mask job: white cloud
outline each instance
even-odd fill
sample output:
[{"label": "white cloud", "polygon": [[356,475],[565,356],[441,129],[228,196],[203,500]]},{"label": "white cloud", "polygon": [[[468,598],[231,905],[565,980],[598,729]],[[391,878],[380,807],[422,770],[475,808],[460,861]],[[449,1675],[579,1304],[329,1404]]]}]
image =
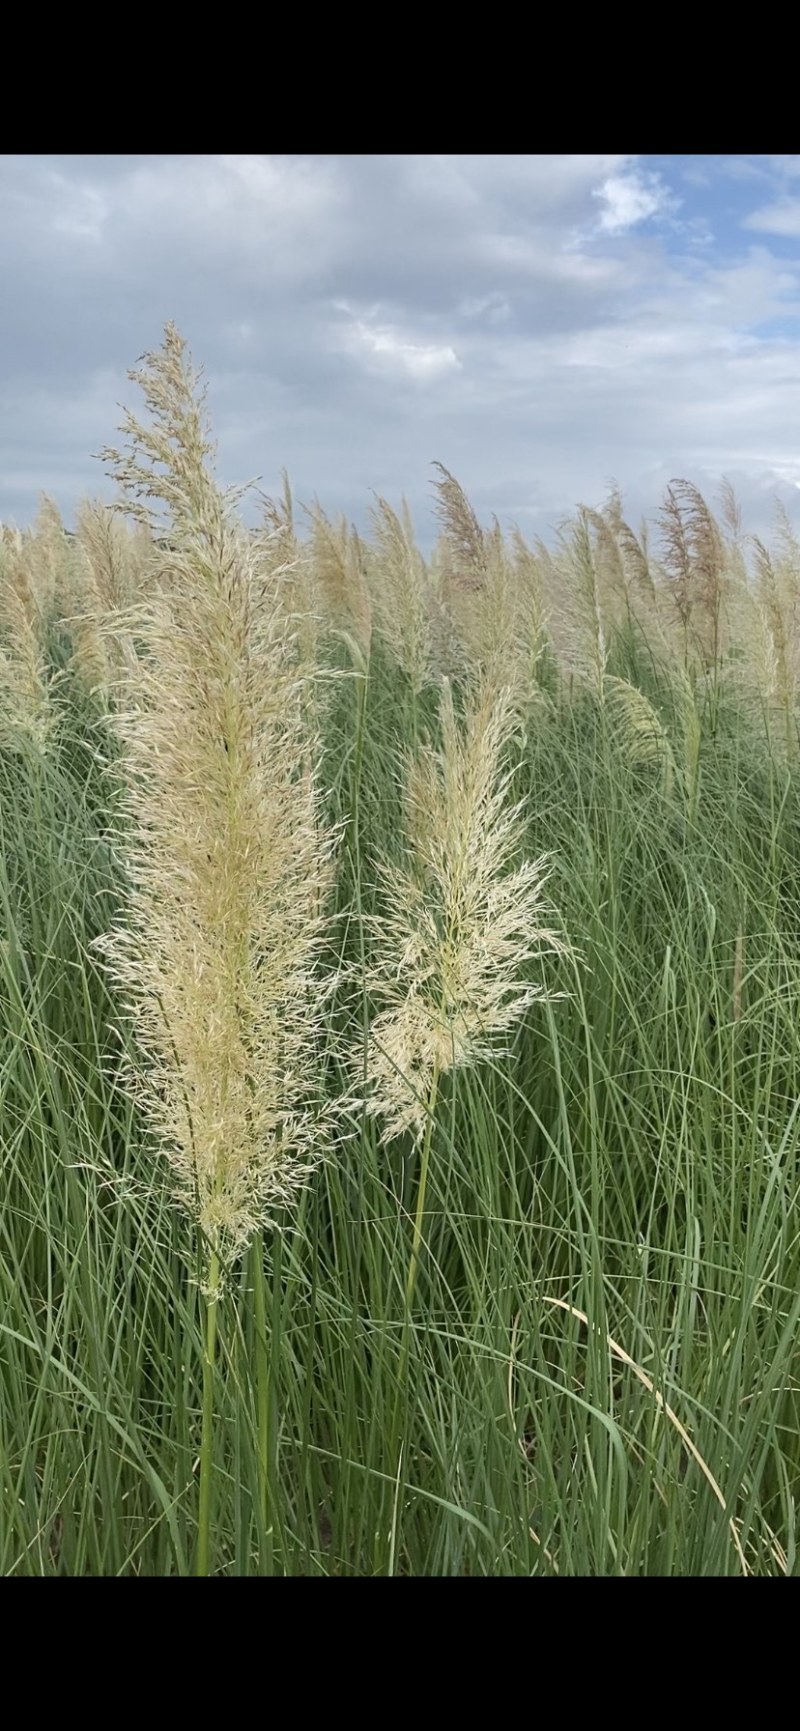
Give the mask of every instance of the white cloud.
[{"label": "white cloud", "polygon": [[49,178],[55,197],[55,207],[52,213],[52,225],[55,233],[79,240],[87,240],[95,244],[101,241],[109,213],[109,203],[101,190],[89,183],[81,182],[72,182],[63,174],[53,173]]},{"label": "white cloud", "polygon": [[461,363],[455,349],[448,343],[426,341],[379,319],[377,313],[357,316],[345,302],[339,302],[336,308],[350,321],[334,337],[334,342],[340,341],[345,351],[361,362],[379,370],[403,374],[421,383],[432,383],[460,368]]},{"label": "white cloud", "polygon": [[622,174],[610,175],[592,195],[604,205],[599,218],[599,226],[602,231],[612,235],[621,234],[654,216],[673,210],[678,203],[656,174],[632,170]]},{"label": "white cloud", "polygon": [[766,159],[772,169],[789,178],[796,178],[800,173],[800,154],[777,154],[769,155]]},{"label": "white cloud", "polygon": [[502,325],[511,317],[511,307],[507,296],[497,293],[480,296],[467,296],[457,305],[458,316],[470,320],[484,320],[492,325]]},{"label": "white cloud", "polygon": [[795,239],[800,237],[800,199],[786,196],[758,208],[747,215],[743,221],[743,226],[748,229],[781,237]]}]

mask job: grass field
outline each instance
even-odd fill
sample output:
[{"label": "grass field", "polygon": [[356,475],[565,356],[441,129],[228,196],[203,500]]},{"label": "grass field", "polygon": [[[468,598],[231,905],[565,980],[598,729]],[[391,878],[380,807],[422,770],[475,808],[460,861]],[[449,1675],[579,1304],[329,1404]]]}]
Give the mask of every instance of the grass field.
[{"label": "grass field", "polygon": [[744,535],[729,493],[712,509],[688,483],[674,482],[645,539],[628,527],[616,496],[601,513],[579,508],[549,549],[477,520],[453,477],[437,469],[438,544],[423,559],[406,512],[375,500],[368,537],[285,496],[263,502],[262,528],[246,531],[216,485],[200,392],[179,336],[173,329],[133,377],[142,400],[107,459],[126,514],[84,503],[70,537],[47,500],[31,530],[3,529],[0,556],[0,1569],[4,1575],[794,1575],[800,1466],[798,1128],[800,1097],[800,547],[782,518],[770,549]]}]

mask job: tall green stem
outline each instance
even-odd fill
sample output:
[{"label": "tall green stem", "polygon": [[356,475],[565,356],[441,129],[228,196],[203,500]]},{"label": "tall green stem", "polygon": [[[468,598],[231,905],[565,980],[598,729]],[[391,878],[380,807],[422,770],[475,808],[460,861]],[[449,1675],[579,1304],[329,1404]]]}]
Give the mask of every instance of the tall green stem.
[{"label": "tall green stem", "polygon": [[356,745],[351,810],[351,853],[354,881],[354,895],[357,919],[362,987],[363,1073],[366,1080],[368,1065],[369,1028],[369,1007],[365,984],[367,971],[364,929],[361,864],[360,801],[369,672],[369,667],[360,684],[358,698]]},{"label": "tall green stem", "polygon": [[417,1278],[424,1217],[425,1203],[432,1137],[440,1076],[440,1070],[438,1064],[434,1069],[427,1109],[427,1121],[421,1156],[420,1169],[415,1214],[413,1239],[406,1286],[406,1311],[410,1313]]},{"label": "tall green stem", "polygon": [[258,1459],[258,1479],[260,1512],[267,1551],[271,1555],[270,1528],[269,1456],[270,1424],[270,1380],[267,1338],[267,1321],[265,1291],[263,1234],[257,1234],[252,1249],[254,1284],[254,1301],[256,1344],[257,1445]]},{"label": "tall green stem", "polygon": [[[415,1210],[412,1246],[406,1281],[405,1305],[398,1372],[397,1391],[391,1435],[391,1461],[396,1463],[395,1508],[402,1508],[405,1444],[401,1445],[401,1436],[405,1433],[409,1406],[409,1379],[412,1309],[419,1265],[432,1138],[440,1075],[438,1064],[434,1070],[427,1106],[427,1123],[422,1147]],[[392,1527],[392,1556],[397,1551],[398,1535],[393,1518]],[[395,1572],[392,1562],[389,1572]]]},{"label": "tall green stem", "polygon": [[209,1571],[211,1500],[213,1472],[214,1374],[216,1351],[218,1295],[220,1267],[218,1253],[212,1250],[208,1270],[208,1293],[206,1299],[206,1327],[203,1372],[202,1421],[197,1551],[195,1572],[198,1577],[206,1577]]}]

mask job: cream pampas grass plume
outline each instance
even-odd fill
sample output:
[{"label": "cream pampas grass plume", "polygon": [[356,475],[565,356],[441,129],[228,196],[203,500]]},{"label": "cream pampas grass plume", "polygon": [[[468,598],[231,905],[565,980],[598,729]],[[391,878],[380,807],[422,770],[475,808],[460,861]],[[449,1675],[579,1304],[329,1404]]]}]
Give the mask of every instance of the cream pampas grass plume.
[{"label": "cream pampas grass plume", "polygon": [[513,770],[503,763],[518,731],[512,691],[486,687],[471,699],[462,723],[457,718],[449,685],[445,685],[440,706],[441,740],[438,749],[426,744],[406,764],[405,861],[382,868],[386,912],[374,921],[377,961],[369,984],[383,1007],[371,1026],[368,1051],[369,1112],[382,1118],[384,1141],[408,1131],[422,1150],[407,1300],[411,1304],[419,1255],[432,1128],[441,1074],[490,1057],[501,1037],[547,989],[531,972],[547,953],[564,951],[566,946],[547,923],[543,892],[548,867],[545,859],[518,863],[524,837],[523,809],[509,800]]},{"label": "cream pampas grass plume", "polygon": [[371,1112],[383,1117],[385,1139],[406,1131],[423,1136],[433,1076],[487,1058],[495,1048],[497,1035],[508,1030],[545,991],[542,981],[529,979],[530,965],[567,946],[543,920],[546,859],[517,863],[524,831],[522,808],[508,802],[513,769],[503,768],[503,759],[519,728],[509,692],[482,691],[471,703],[459,725],[449,684],[440,699],[441,744],[423,746],[406,766],[405,863],[382,868],[386,912],[374,922],[378,961],[369,984],[385,1006],[372,1025],[370,1046]]},{"label": "cream pampas grass plume", "polygon": [[[197,1573],[208,1573],[211,1520],[213,1389],[219,1284],[222,1271],[297,1190],[324,1152],[323,1113],[318,1107],[319,1063],[326,1005],[318,976],[333,839],[323,826],[302,671],[276,607],[275,571],[259,558],[258,542],[238,528],[213,476],[204,400],[178,332],[169,325],[161,352],[145,356],[133,377],[143,390],[149,422],[125,416],[126,448],[105,453],[135,515],[153,527],[158,507],[168,508],[169,543],[157,585],[136,622],[139,657],[124,668],[114,720],[122,746],[127,825],[120,841],[130,889],[125,917],[103,942],[106,960],[130,1007],[141,1057],[133,1083],[147,1121],[170,1162],[175,1195],[200,1228],[207,1247],[206,1309]],[[264,1531],[268,1532],[268,1393],[263,1254],[254,1257],[255,1316],[258,1342],[259,1457]]]},{"label": "cream pampas grass plume", "polygon": [[211,474],[203,405],[180,336],[168,327],[164,347],[132,375],[141,386],[153,421],[147,428],[127,416],[128,452],[109,452],[116,476],[139,512],[146,498],[165,501],[171,513],[171,543],[159,587],[136,623],[142,655],[125,676],[115,724],[123,745],[128,824],[123,841],[130,887],[127,918],[105,941],[105,958],[127,995],[144,1059],[137,1081],[138,1096],[172,1166],[177,1195],[225,1262],[239,1253],[276,1204],[287,1201],[321,1153],[313,1102],[324,1007],[315,973],[323,940],[324,902],[330,879],[331,840],[320,823],[313,740],[307,736],[301,681],[260,574],[255,546],[234,523]]},{"label": "cream pampas grass plume", "polygon": [[604,693],[607,712],[616,736],[629,762],[638,768],[653,767],[659,772],[663,793],[669,797],[674,782],[676,765],[673,750],[665,725],[651,702],[641,690],[625,679],[607,674],[604,681]]}]

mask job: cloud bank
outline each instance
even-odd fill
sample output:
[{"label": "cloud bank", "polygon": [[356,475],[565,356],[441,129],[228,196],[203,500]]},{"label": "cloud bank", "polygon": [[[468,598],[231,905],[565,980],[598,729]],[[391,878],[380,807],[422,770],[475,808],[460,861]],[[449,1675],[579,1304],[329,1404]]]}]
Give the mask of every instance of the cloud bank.
[{"label": "cloud bank", "polygon": [[430,463],[438,458],[460,478],[478,510],[545,536],[575,502],[600,503],[614,480],[633,514],[655,506],[666,479],[684,474],[712,493],[722,474],[734,480],[750,527],[763,529],[776,488],[790,504],[800,483],[796,405],[800,383],[800,157],[664,157],[601,154],[540,156],[6,156],[0,165],[0,519],[27,522],[43,489],[54,495],[68,518],[82,493],[108,493],[95,452],[114,435],[121,400],[136,401],[125,370],[174,318],[206,368],[223,481],[256,478],[269,493],[286,466],[297,494],[363,522],[372,490],[409,498],[425,539],[432,533]]}]

